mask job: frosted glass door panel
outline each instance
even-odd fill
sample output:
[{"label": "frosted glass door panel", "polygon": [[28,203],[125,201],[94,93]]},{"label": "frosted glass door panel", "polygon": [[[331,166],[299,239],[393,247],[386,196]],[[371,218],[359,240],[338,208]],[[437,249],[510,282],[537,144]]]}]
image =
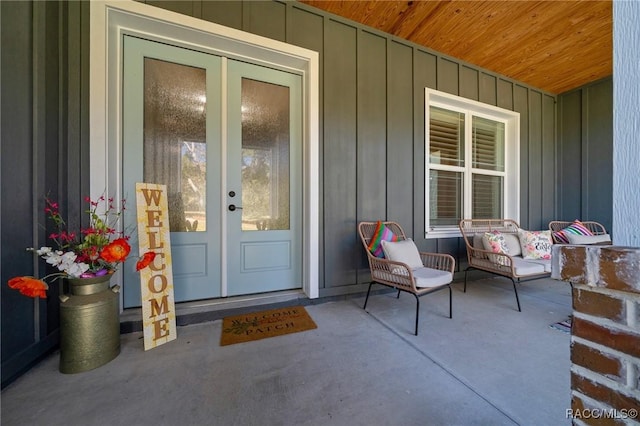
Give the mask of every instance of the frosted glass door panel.
[{"label": "frosted glass door panel", "polygon": [[227,205],[227,295],[232,296],[302,288],[302,115],[301,76],[233,60],[228,60],[228,119],[226,195]]},{"label": "frosted glass door panel", "polygon": [[242,125],[241,180],[242,190],[242,231],[263,230],[287,230],[290,226],[290,161],[290,96],[288,87],[242,77],[241,99]]},{"label": "frosted glass door panel", "polygon": [[[126,35],[124,39],[123,50],[122,124],[122,188],[125,198],[135,201],[135,183],[140,182],[154,183],[166,185],[169,208],[169,220],[173,281],[175,302],[181,302],[220,297],[222,293],[222,231],[221,227],[222,193],[222,148],[220,135],[222,111],[222,58],[217,56]],[[123,269],[123,302],[125,308],[141,306],[140,277],[135,268],[137,257],[132,255]],[[136,208],[126,209],[122,221],[126,228],[137,229]],[[129,242],[137,250],[137,231]]]},{"label": "frosted glass door panel", "polygon": [[206,231],[206,171],[207,161],[206,136],[206,69],[150,58],[144,58],[144,154],[143,174],[145,182],[167,185],[169,206],[170,228],[171,232]]}]

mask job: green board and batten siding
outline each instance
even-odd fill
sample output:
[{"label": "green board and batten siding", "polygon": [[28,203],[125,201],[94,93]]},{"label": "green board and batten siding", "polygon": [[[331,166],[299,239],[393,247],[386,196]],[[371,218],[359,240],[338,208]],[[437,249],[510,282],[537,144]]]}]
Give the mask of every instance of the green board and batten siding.
[{"label": "green board and batten siding", "polygon": [[[355,260],[360,256],[352,248],[355,244],[355,234],[349,230],[356,219],[356,182],[357,178],[356,161],[357,114],[356,41],[357,30],[353,27],[329,20],[325,24],[324,45],[339,45],[342,49],[325,51],[323,68],[324,82],[324,126],[324,136],[320,151],[323,157],[321,162],[323,186],[322,198],[324,208],[320,215],[324,229],[331,229],[333,232],[321,232],[322,238],[321,252],[324,256],[324,281],[342,285],[356,282]],[[347,163],[351,167],[344,167]],[[332,250],[325,249],[332,246]]]},{"label": "green board and batten siding", "polygon": [[[464,268],[464,249],[459,239],[424,240],[424,87],[429,87],[517,111],[521,113],[521,225],[531,228],[544,228],[550,219],[594,218],[611,225],[612,79],[562,95],[555,96],[378,31],[296,2],[201,1],[147,2],[155,6],[318,51],[320,55],[320,258],[320,296],[328,296],[362,291],[368,278],[367,266],[356,232],[357,221],[385,218],[399,221],[421,249],[454,254]],[[44,232],[33,226],[33,217],[45,222],[41,197],[48,193],[58,198],[72,225],[84,219],[82,197],[88,194],[89,168],[89,2],[0,2],[2,9],[2,248],[2,282],[18,274],[39,274],[30,258],[18,256],[25,247],[45,240]],[[56,345],[58,324],[56,297],[41,303],[35,316],[32,302],[2,286],[2,383],[3,387]]]},{"label": "green board and batten siding", "polygon": [[[387,84],[387,43],[384,37],[365,31],[359,31],[358,38],[359,53],[358,58],[358,95],[357,160],[356,168],[358,173],[356,194],[370,194],[369,198],[357,196],[357,217],[386,217],[387,189],[387,168],[374,165],[386,165],[387,149],[387,123],[386,90],[379,90]],[[357,253],[356,261],[359,266],[357,277],[367,276],[368,266],[364,251],[360,249]],[[360,243],[356,235],[356,246]]]},{"label": "green board and batten siding", "polygon": [[424,239],[424,88],[428,87],[521,112],[521,225],[539,230],[556,217],[553,202],[555,198],[555,96],[378,31],[362,25],[295,2],[254,2],[162,1],[149,4],[314,50],[320,53],[321,112],[320,159],[321,169],[320,296],[358,292],[368,280],[368,269],[356,231],[357,221],[383,218],[398,221],[421,249],[452,253],[464,265],[466,252],[460,239]]},{"label": "green board and batten siding", "polygon": [[0,7],[2,99],[1,152],[0,180],[2,184],[0,217],[1,245],[1,328],[2,388],[58,346],[59,312],[59,281],[49,282],[49,298],[36,302],[7,287],[6,282],[12,277],[22,275],[45,276],[44,261],[34,264],[34,258],[24,249],[48,241],[43,225],[47,223],[44,211],[44,194],[56,200],[70,227],[87,226],[83,196],[88,195],[89,173],[88,79],[89,2],[18,2],[1,1]]},{"label": "green board and batten siding", "polygon": [[608,231],[612,230],[613,180],[613,80],[609,77],[558,96],[558,140],[562,142],[558,144],[557,162],[559,183],[555,203],[559,217],[569,220],[579,218],[585,220],[595,220],[602,223]]}]

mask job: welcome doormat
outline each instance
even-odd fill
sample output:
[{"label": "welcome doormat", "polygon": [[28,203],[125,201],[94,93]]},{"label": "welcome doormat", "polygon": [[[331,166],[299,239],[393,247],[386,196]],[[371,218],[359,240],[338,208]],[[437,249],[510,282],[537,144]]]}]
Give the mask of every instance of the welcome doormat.
[{"label": "welcome doormat", "polygon": [[223,319],[221,338],[220,345],[223,346],[304,331],[317,328],[316,324],[308,314],[304,307],[300,306],[296,306],[270,310],[227,317]]},{"label": "welcome doormat", "polygon": [[572,317],[570,316],[569,315],[568,319],[550,325],[550,327],[564,332],[566,333],[570,333],[571,331]]}]

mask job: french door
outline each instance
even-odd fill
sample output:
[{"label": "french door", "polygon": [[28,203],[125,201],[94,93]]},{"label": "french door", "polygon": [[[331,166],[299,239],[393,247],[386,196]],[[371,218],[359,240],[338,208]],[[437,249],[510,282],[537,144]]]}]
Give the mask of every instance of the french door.
[{"label": "french door", "polygon": [[[168,194],[175,298],[176,302],[294,289],[302,287],[302,192],[301,79],[298,75],[191,50],[129,36],[124,36],[122,181],[124,197],[135,201],[135,182],[166,184]],[[124,269],[124,308],[140,306],[140,284],[133,257]],[[135,227],[136,214],[131,207],[124,216],[125,227]],[[131,245],[137,252],[137,238]]]}]

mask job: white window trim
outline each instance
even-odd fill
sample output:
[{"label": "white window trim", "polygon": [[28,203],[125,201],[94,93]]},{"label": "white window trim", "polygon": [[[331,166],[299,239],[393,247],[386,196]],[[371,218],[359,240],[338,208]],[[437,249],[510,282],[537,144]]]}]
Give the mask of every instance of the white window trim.
[{"label": "white window trim", "polygon": [[[462,236],[458,226],[430,228],[430,198],[429,187],[430,157],[430,106],[435,106],[447,109],[468,112],[476,116],[487,118],[505,123],[505,147],[504,214],[505,218],[512,219],[519,223],[520,209],[520,113],[431,89],[425,88],[425,239],[456,237]],[[464,188],[464,205],[469,206],[471,201],[470,182],[471,176],[467,173],[465,177]],[[436,169],[445,170],[460,171],[465,168],[441,165]],[[497,174],[484,169],[482,174]],[[469,207],[465,207],[465,211],[470,211]],[[470,126],[470,122],[465,125]]]},{"label": "white window trim", "polygon": [[121,104],[120,93],[121,75],[109,71],[115,66],[119,70],[121,63],[121,38],[123,33],[140,35],[147,38],[204,51],[214,51],[221,55],[300,74],[303,81],[303,291],[310,299],[319,297],[319,82],[319,56],[318,52],[144,4],[136,1],[110,0],[93,0],[90,6],[90,117],[90,196],[95,197],[106,192],[113,195],[116,200],[121,200],[122,175],[120,171],[122,163],[120,110]]}]

